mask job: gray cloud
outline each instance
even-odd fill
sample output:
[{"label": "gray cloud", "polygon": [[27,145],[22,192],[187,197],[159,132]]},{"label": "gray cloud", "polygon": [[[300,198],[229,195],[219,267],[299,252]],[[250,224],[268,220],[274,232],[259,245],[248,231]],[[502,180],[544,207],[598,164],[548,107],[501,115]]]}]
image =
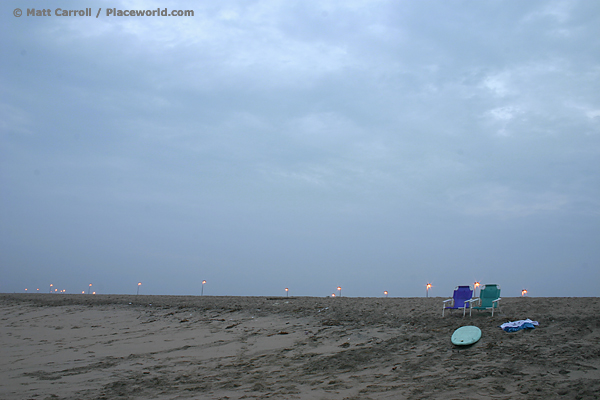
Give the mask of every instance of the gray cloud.
[{"label": "gray cloud", "polygon": [[[91,280],[100,292],[133,293],[139,280],[148,294],[198,294],[200,280],[207,279],[206,294],[281,295],[285,286],[295,295],[329,295],[339,284],[352,296],[380,296],[386,289],[394,296],[421,296],[428,280],[434,284],[433,295],[448,296],[455,285],[479,281],[500,283],[507,296],[519,295],[522,287],[539,296],[598,295],[599,180],[600,130],[599,64],[600,10],[593,2],[358,2],[226,2],[220,4],[123,2],[111,6],[123,9],[194,9],[194,17],[13,18],[12,11],[22,3],[3,3],[1,45],[4,56],[0,68],[0,263],[3,273],[1,291],[22,291],[25,287],[61,285],[70,292],[84,291]],[[69,2],[44,7],[80,7]]]}]

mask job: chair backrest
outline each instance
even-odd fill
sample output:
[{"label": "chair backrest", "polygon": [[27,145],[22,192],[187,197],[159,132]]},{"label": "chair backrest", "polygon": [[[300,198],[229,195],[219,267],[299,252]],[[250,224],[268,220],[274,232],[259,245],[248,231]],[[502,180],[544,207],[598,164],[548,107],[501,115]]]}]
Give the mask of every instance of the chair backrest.
[{"label": "chair backrest", "polygon": [[[473,295],[473,290],[469,287],[471,286],[458,286],[454,291],[453,297],[454,301],[454,306],[457,307],[464,307],[465,300],[466,301],[471,299]],[[467,306],[468,308],[468,303]]]},{"label": "chair backrest", "polygon": [[480,294],[481,302],[481,307],[490,307],[497,306],[497,303],[492,302],[500,297],[500,289],[499,285],[495,284],[487,284],[482,287]]}]

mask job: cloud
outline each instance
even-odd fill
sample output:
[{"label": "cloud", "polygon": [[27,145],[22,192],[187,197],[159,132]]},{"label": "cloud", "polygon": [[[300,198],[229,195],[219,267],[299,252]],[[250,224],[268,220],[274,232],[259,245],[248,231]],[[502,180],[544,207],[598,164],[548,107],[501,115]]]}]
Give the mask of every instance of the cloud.
[{"label": "cloud", "polygon": [[517,190],[508,186],[495,184],[486,184],[479,187],[475,187],[465,190],[449,193],[450,203],[464,214],[478,216],[491,216],[502,219],[519,218],[542,213],[553,213],[559,211],[566,211],[568,206],[574,203],[568,195],[549,191],[540,192],[521,190]]},{"label": "cloud", "polygon": [[482,86],[490,91],[494,96],[499,97],[504,97],[508,95],[512,92],[509,86],[509,77],[507,73],[502,73],[494,75],[490,76],[487,76],[482,83]]},{"label": "cloud", "polygon": [[[0,264],[14,266],[13,281],[26,281],[31,270],[93,274],[105,267],[116,291],[129,289],[119,285],[122,273],[138,283],[142,272],[161,280],[173,294],[202,267],[216,294],[249,293],[247,279],[257,279],[257,296],[280,284],[273,277],[323,276],[319,289],[342,276],[369,284],[361,294],[381,293],[377,282],[395,283],[407,295],[420,295],[424,269],[441,291],[456,284],[444,271],[450,264],[466,274],[486,262],[502,265],[494,275],[512,284],[514,272],[539,263],[556,273],[571,259],[594,266],[600,256],[597,249],[599,205],[600,110],[597,7],[593,2],[464,2],[325,1],[321,3],[235,0],[217,3],[116,2],[110,7],[194,9],[194,18],[15,18],[9,13],[1,16],[3,59],[0,65],[0,218]],[[521,244],[545,230],[537,248]],[[306,294],[321,295],[309,278],[305,278]],[[245,277],[220,287],[218,281],[233,276]],[[507,242],[514,251],[502,252]],[[366,265],[372,275],[364,279]]]}]

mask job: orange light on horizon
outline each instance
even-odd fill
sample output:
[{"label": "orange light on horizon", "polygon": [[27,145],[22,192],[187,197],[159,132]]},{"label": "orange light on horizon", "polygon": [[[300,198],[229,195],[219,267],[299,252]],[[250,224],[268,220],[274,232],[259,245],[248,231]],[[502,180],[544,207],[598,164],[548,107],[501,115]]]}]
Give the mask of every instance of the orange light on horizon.
[{"label": "orange light on horizon", "polygon": [[333,293],[332,292],[331,297],[336,297],[335,293]]},{"label": "orange light on horizon", "polygon": [[388,294],[388,291],[384,291],[384,294],[387,298]]},{"label": "orange light on horizon", "polygon": [[428,294],[429,290],[432,286],[432,284],[431,283],[427,283],[426,286],[426,297],[428,297]]},{"label": "orange light on horizon", "polygon": [[521,293],[521,296],[526,296],[528,292],[528,291],[527,289],[523,289]]}]

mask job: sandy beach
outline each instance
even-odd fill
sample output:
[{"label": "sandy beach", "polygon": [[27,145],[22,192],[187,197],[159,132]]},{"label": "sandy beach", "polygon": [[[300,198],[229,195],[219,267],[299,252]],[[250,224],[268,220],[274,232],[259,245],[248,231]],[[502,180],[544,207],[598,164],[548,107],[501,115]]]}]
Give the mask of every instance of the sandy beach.
[{"label": "sandy beach", "polygon": [[[533,398],[597,399],[600,395],[600,298],[502,298],[500,311],[492,317],[490,312],[475,312],[471,318],[456,311],[442,318],[442,298],[368,298],[157,296],[25,294],[0,294],[1,342],[0,399],[441,399],[500,399]],[[472,346],[458,347],[451,344],[450,338],[454,330],[465,325],[475,325],[482,330],[482,339]],[[540,322],[537,329],[506,333],[498,327],[501,323],[526,318]]]}]

